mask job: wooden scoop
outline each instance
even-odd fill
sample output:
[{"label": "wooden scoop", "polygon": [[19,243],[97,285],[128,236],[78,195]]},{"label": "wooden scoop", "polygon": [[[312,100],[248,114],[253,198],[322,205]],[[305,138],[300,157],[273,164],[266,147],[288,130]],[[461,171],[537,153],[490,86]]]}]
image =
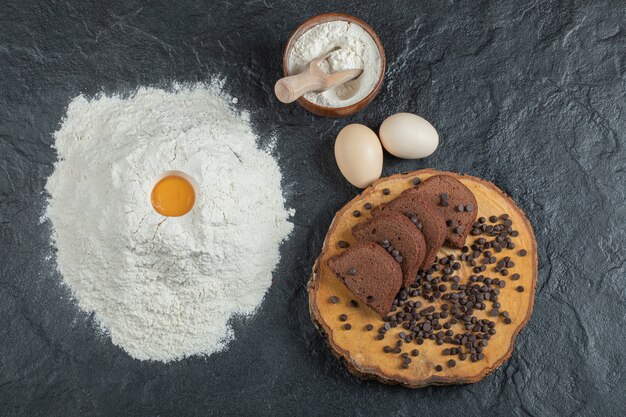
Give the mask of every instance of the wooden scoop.
[{"label": "wooden scoop", "polygon": [[362,69],[351,69],[329,74],[322,71],[319,64],[328,58],[329,54],[313,60],[309,63],[306,70],[299,74],[285,77],[277,81],[275,85],[275,95],[282,103],[291,103],[306,93],[311,91],[318,92],[326,91],[336,86],[356,78],[362,73]]}]

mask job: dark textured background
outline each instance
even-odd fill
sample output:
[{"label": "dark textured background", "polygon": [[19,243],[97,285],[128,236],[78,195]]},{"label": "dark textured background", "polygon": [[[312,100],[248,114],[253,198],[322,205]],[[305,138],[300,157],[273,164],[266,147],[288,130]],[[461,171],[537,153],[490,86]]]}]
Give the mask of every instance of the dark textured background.
[{"label": "dark textured background", "polygon": [[[307,2],[163,0],[159,1],[2,1],[0,10],[0,416],[57,416],[316,415],[427,416],[484,415],[539,416],[626,416],[626,114],[626,3],[622,1],[385,1]],[[235,321],[236,339],[225,353],[166,364],[136,361],[96,333],[92,317],[78,310],[61,284],[49,245],[50,225],[38,222],[45,206],[44,185],[56,158],[51,139],[71,99],[80,93],[129,92],[141,85],[168,87],[173,81],[200,82],[218,74],[226,77],[226,89],[240,99],[239,108],[250,110],[260,137],[278,136],[277,152],[289,205],[297,209],[295,234],[282,247],[283,256],[266,299],[257,315]],[[386,156],[385,175],[425,167],[470,173],[493,181],[520,203],[536,229],[539,246],[539,275],[535,311],[510,360],[484,381],[470,386],[432,387],[416,391],[356,380],[331,354],[312,325],[307,312],[306,281],[334,212],[357,192],[338,173],[332,151],[334,137],[343,125],[354,121],[377,127],[385,117],[397,111],[414,111],[431,121],[440,132],[441,146],[434,155],[422,161],[405,161]],[[352,13],[373,25],[385,44],[389,66],[380,96],[361,113],[344,120],[318,119],[295,105],[281,105],[272,95],[273,83],[280,73],[281,49],[291,31],[306,17],[330,10]]]}]

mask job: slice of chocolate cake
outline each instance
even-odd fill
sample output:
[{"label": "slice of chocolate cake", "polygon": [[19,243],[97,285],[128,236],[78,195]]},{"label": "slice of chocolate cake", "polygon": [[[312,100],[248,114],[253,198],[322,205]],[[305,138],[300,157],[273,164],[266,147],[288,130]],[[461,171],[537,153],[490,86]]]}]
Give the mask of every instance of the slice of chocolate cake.
[{"label": "slice of chocolate cake", "polygon": [[426,243],[422,233],[413,223],[409,218],[399,212],[389,211],[375,217],[368,221],[355,225],[352,230],[354,237],[362,241],[369,241],[378,243],[400,263],[403,273],[403,287],[408,287],[415,282],[418,271],[422,264],[426,251]]},{"label": "slice of chocolate cake", "polygon": [[379,244],[370,242],[360,242],[341,254],[328,259],[328,266],[353,294],[383,317],[390,311],[394,299],[402,286],[402,270],[399,263],[384,249]]},{"label": "slice of chocolate cake", "polygon": [[447,243],[453,247],[459,248],[465,245],[466,238],[476,217],[478,209],[476,198],[470,190],[454,177],[447,175],[436,175],[427,179],[417,186],[406,191],[402,194],[418,195],[416,196],[436,208],[444,218],[447,227],[446,238]]},{"label": "slice of chocolate cake", "polygon": [[376,207],[371,211],[375,217],[391,211],[400,213],[406,216],[422,233],[426,242],[426,249],[421,268],[428,269],[434,264],[438,251],[444,243],[446,235],[446,226],[444,218],[440,215],[438,211],[429,204],[422,201],[413,194],[403,194],[388,203]]}]

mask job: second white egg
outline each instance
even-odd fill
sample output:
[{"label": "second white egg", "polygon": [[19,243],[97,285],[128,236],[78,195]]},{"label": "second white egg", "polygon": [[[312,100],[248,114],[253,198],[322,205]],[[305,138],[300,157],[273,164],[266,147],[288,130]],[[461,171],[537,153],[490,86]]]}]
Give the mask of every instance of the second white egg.
[{"label": "second white egg", "polygon": [[417,159],[426,157],[432,154],[437,148],[439,141],[439,136],[436,130],[428,121],[421,117],[410,113],[397,113],[384,120],[379,130],[380,139],[384,148],[391,154],[397,157],[405,159]]}]

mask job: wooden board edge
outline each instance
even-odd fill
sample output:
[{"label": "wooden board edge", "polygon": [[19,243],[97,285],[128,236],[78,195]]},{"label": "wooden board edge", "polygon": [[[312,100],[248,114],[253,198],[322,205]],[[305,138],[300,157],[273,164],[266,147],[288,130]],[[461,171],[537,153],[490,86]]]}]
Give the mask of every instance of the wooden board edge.
[{"label": "wooden board edge", "polygon": [[[517,338],[530,319],[534,306],[534,301],[538,276],[538,266],[537,243],[532,225],[524,212],[507,193],[500,189],[491,182],[471,175],[428,169],[423,169],[404,173],[396,174],[377,180],[347,203],[336,213],[326,234],[322,247],[322,251],[314,263],[312,274],[308,282],[307,287],[309,294],[309,311],[312,322],[325,339],[334,355],[343,360],[350,372],[361,379],[373,380],[392,385],[400,385],[410,388],[420,388],[431,385],[448,385],[476,383],[495,371],[512,356]],[[377,367],[371,367],[363,369],[352,359],[349,352],[342,349],[332,342],[332,330],[319,319],[320,314],[314,301],[319,281],[318,277],[319,263],[325,254],[329,237],[336,227],[336,223],[343,213],[363,194],[370,191],[384,183],[391,180],[415,176],[424,174],[437,175],[450,175],[456,178],[470,178],[494,190],[510,201],[519,212],[528,229],[532,235],[530,239],[532,246],[528,252],[532,257],[532,296],[525,317],[514,331],[510,342],[509,349],[491,366],[486,368],[476,376],[465,378],[440,376],[436,375],[422,380],[412,380],[405,378],[386,378],[383,371]]]}]

